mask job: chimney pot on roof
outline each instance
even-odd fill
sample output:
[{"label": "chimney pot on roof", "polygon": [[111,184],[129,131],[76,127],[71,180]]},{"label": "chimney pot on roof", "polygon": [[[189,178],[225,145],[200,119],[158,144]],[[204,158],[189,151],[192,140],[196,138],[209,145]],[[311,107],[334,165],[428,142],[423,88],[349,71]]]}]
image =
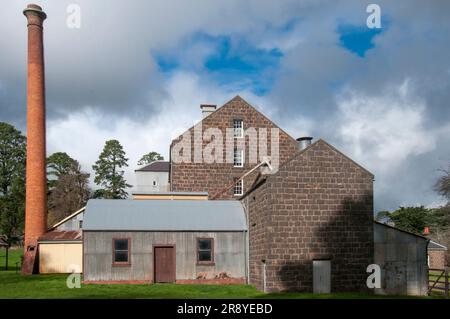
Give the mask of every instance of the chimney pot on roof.
[{"label": "chimney pot on roof", "polygon": [[306,148],[311,145],[311,140],[312,142],[313,137],[301,137],[296,139],[298,141],[299,149],[302,150]]},{"label": "chimney pot on roof", "polygon": [[203,118],[204,118],[215,111],[216,109],[216,105],[213,105],[201,104],[200,107],[202,111]]}]

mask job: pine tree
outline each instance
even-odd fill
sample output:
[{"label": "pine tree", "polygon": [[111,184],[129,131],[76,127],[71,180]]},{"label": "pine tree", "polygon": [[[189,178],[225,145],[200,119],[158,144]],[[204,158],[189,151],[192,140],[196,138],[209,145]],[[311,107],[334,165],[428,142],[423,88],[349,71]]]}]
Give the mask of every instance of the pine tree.
[{"label": "pine tree", "polygon": [[97,190],[94,194],[101,194],[101,198],[122,199],[127,197],[126,187],[127,188],[132,186],[127,183],[123,176],[124,174],[123,167],[127,167],[128,158],[125,157],[125,153],[119,141],[115,140],[110,140],[105,143],[104,148],[94,166],[92,166],[95,173],[95,183],[103,187],[101,190]]}]

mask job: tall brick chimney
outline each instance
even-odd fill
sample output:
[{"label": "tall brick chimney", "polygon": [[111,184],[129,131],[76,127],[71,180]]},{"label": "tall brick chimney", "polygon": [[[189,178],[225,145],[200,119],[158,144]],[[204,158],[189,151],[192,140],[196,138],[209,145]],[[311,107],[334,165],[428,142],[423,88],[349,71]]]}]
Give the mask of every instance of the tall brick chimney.
[{"label": "tall brick chimney", "polygon": [[27,88],[27,150],[26,173],[26,204],[25,227],[25,256],[22,271],[25,273],[31,273],[36,269],[37,249],[37,239],[47,231],[46,164],[45,110],[45,85],[43,41],[43,22],[46,18],[46,14],[42,10],[40,6],[33,4],[29,4],[23,12],[27,19],[28,25],[28,65]]}]

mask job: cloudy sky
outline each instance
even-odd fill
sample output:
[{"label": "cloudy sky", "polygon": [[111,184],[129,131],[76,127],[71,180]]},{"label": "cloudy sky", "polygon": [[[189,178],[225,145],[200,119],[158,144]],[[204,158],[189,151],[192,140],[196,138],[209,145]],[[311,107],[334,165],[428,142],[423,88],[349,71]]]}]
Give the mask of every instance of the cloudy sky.
[{"label": "cloudy sky", "polygon": [[[47,153],[62,151],[79,160],[85,170],[91,172],[106,139],[116,138],[121,142],[131,161],[125,177],[134,184],[133,171],[140,156],[152,149],[168,156],[170,140],[201,118],[199,104],[206,103],[221,105],[238,94],[263,112],[294,137],[307,135],[324,138],[375,174],[375,210],[394,209],[401,205],[439,205],[442,200],[432,189],[440,169],[449,167],[450,157],[450,1],[255,1],[213,0],[204,1],[70,0],[36,1],[49,16],[45,23],[45,46],[47,101]],[[26,20],[22,13],[28,1],[4,0],[0,14],[0,119],[26,132]],[[382,29],[368,29],[366,6],[374,2],[381,7]],[[77,4],[81,10],[81,28],[68,28],[69,4]]]}]

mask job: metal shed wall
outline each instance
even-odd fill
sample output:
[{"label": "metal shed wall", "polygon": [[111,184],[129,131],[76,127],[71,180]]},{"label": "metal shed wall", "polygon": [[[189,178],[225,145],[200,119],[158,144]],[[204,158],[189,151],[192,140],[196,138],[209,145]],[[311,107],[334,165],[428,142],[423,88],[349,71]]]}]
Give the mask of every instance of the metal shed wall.
[{"label": "metal shed wall", "polygon": [[61,273],[82,272],[82,252],[83,248],[81,242],[56,242],[52,243],[39,243],[39,273],[43,274],[50,273]]},{"label": "metal shed wall", "polygon": [[427,247],[427,239],[422,237],[413,235],[379,223],[374,223],[374,229],[375,263],[379,265],[381,269],[381,288],[375,289],[375,293],[380,294],[405,295],[426,295],[428,287]]},{"label": "metal shed wall", "polygon": [[[229,277],[245,279],[246,275],[246,236],[244,232],[169,232],[135,231],[131,232],[123,231],[85,231],[83,235],[84,247],[84,281],[148,281],[153,282],[154,271],[153,266],[153,245],[175,245],[176,253],[176,280],[193,280],[202,274],[206,275],[206,279],[214,279],[216,275],[225,272]],[[112,238],[131,238],[131,266],[112,266]],[[214,265],[197,265],[197,239],[201,237],[209,237],[214,238]]]}]

